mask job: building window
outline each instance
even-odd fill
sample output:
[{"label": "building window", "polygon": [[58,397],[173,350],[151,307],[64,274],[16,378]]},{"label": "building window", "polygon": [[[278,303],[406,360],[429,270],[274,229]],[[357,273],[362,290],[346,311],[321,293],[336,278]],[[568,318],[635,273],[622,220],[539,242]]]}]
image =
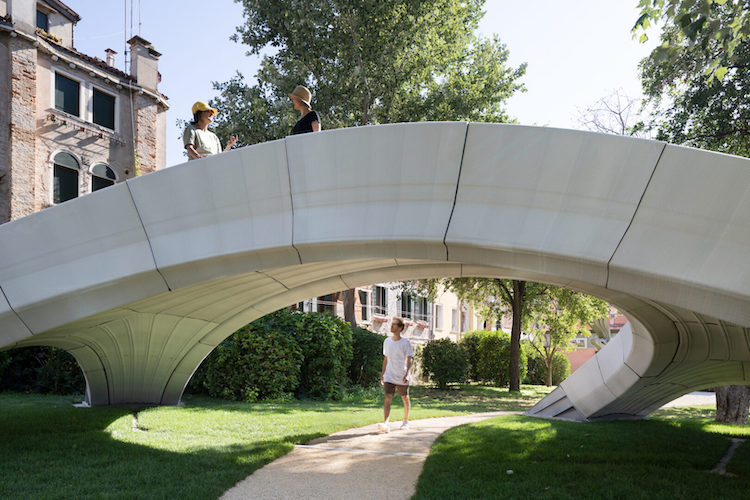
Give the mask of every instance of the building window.
[{"label": "building window", "polygon": [[102,163],[97,163],[91,169],[92,183],[91,192],[113,185],[116,180],[116,176],[110,167]]},{"label": "building window", "polygon": [[93,91],[93,122],[104,127],[114,130],[115,128],[115,97],[111,95],[94,88]]},{"label": "building window", "polygon": [[80,116],[80,83],[64,76],[56,72],[55,77],[55,108],[75,116]]},{"label": "building window", "polygon": [[37,10],[36,15],[36,26],[41,29],[47,32],[49,31],[48,24],[48,17],[46,13]]},{"label": "building window", "polygon": [[369,294],[364,290],[358,290],[361,308],[361,321],[369,321]]},{"label": "building window", "polygon": [[384,287],[375,285],[374,288],[374,297],[373,312],[376,314],[387,315],[387,289]]},{"label": "building window", "polygon": [[337,303],[336,298],[334,294],[328,294],[323,296],[318,297],[317,302],[317,312],[324,313],[322,312],[327,312],[332,314],[336,314],[336,307]]},{"label": "building window", "polygon": [[414,305],[413,310],[413,318],[422,321],[429,322],[430,312],[430,304],[425,297],[411,297]]},{"label": "building window", "polygon": [[414,298],[406,293],[402,293],[400,299],[401,307],[401,311],[400,316],[403,318],[412,318],[414,310]]},{"label": "building window", "polygon": [[61,203],[69,200],[78,197],[78,188],[79,166],[78,161],[69,153],[62,152],[55,155],[53,162],[53,203]]},{"label": "building window", "polygon": [[443,328],[443,320],[442,316],[443,312],[443,306],[439,304],[435,304],[435,329],[438,330],[442,330]]},{"label": "building window", "polygon": [[452,308],[451,325],[451,331],[454,332],[458,332],[459,323],[458,318],[458,309],[454,308]]}]

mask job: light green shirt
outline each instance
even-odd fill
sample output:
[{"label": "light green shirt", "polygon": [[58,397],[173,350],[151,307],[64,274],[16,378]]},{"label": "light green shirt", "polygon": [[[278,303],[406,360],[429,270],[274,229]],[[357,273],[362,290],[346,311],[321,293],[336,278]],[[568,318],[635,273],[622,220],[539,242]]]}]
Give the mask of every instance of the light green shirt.
[{"label": "light green shirt", "polygon": [[192,124],[188,124],[184,132],[183,137],[184,146],[192,145],[199,154],[206,155],[218,154],[222,152],[222,149],[220,141],[217,135],[209,130],[203,130],[195,128]]}]

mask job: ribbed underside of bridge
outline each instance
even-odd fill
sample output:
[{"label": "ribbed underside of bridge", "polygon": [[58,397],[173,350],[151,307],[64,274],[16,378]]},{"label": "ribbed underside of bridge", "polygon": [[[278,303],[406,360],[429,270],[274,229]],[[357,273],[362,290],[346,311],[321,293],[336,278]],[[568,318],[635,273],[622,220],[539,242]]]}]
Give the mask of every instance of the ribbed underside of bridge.
[{"label": "ribbed underside of bridge", "polygon": [[0,348],[48,344],[72,352],[84,371],[91,405],[176,404],[193,371],[216,345],[241,326],[265,314],[305,298],[376,282],[450,276],[487,276],[541,281],[581,290],[603,298],[625,312],[630,323],[607,346],[529,412],[535,415],[576,419],[640,417],[690,390],[750,380],[750,160],[644,140],[548,128],[466,123],[419,123],[343,129],[286,138],[187,163],[134,179],[0,226]]}]

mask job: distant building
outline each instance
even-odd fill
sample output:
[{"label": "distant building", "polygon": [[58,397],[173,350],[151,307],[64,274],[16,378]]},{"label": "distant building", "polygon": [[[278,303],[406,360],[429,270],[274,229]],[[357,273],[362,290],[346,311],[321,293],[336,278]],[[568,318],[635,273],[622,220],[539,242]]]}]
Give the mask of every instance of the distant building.
[{"label": "distant building", "polygon": [[135,176],[164,168],[166,160],[166,122],[167,98],[159,92],[158,52],[145,40],[137,36],[130,39],[130,74],[115,68],[115,51],[107,48],[104,60],[80,53],[74,47],[74,27],[80,16],[60,0],[0,0],[0,154],[0,223],[7,222]]},{"label": "distant building", "polygon": [[[441,288],[433,302],[404,293],[400,282],[382,283],[355,289],[355,313],[358,325],[384,335],[389,334],[393,317],[401,317],[404,321],[405,327],[404,336],[416,344],[423,344],[433,339],[449,338],[457,343],[465,332],[482,329],[495,330],[497,326],[494,322],[490,325],[479,317],[471,306],[459,300],[455,294]],[[329,312],[343,318],[344,312],[342,292],[338,292],[306,300],[298,303],[293,307],[306,312]]]}]

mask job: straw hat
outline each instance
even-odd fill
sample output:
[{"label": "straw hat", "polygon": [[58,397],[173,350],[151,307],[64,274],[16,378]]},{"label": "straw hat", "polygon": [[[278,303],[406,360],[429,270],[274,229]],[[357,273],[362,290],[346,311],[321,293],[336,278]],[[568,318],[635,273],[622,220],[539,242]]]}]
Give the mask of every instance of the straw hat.
[{"label": "straw hat", "polygon": [[298,85],[292,93],[288,94],[289,97],[295,97],[299,99],[309,107],[311,106],[310,101],[311,103],[311,93],[309,89],[304,86]]},{"label": "straw hat", "polygon": [[192,113],[194,116],[196,112],[201,111],[210,111],[212,112],[212,116],[216,116],[218,112],[217,109],[209,107],[205,102],[201,101],[198,101],[193,104],[192,109]]}]

